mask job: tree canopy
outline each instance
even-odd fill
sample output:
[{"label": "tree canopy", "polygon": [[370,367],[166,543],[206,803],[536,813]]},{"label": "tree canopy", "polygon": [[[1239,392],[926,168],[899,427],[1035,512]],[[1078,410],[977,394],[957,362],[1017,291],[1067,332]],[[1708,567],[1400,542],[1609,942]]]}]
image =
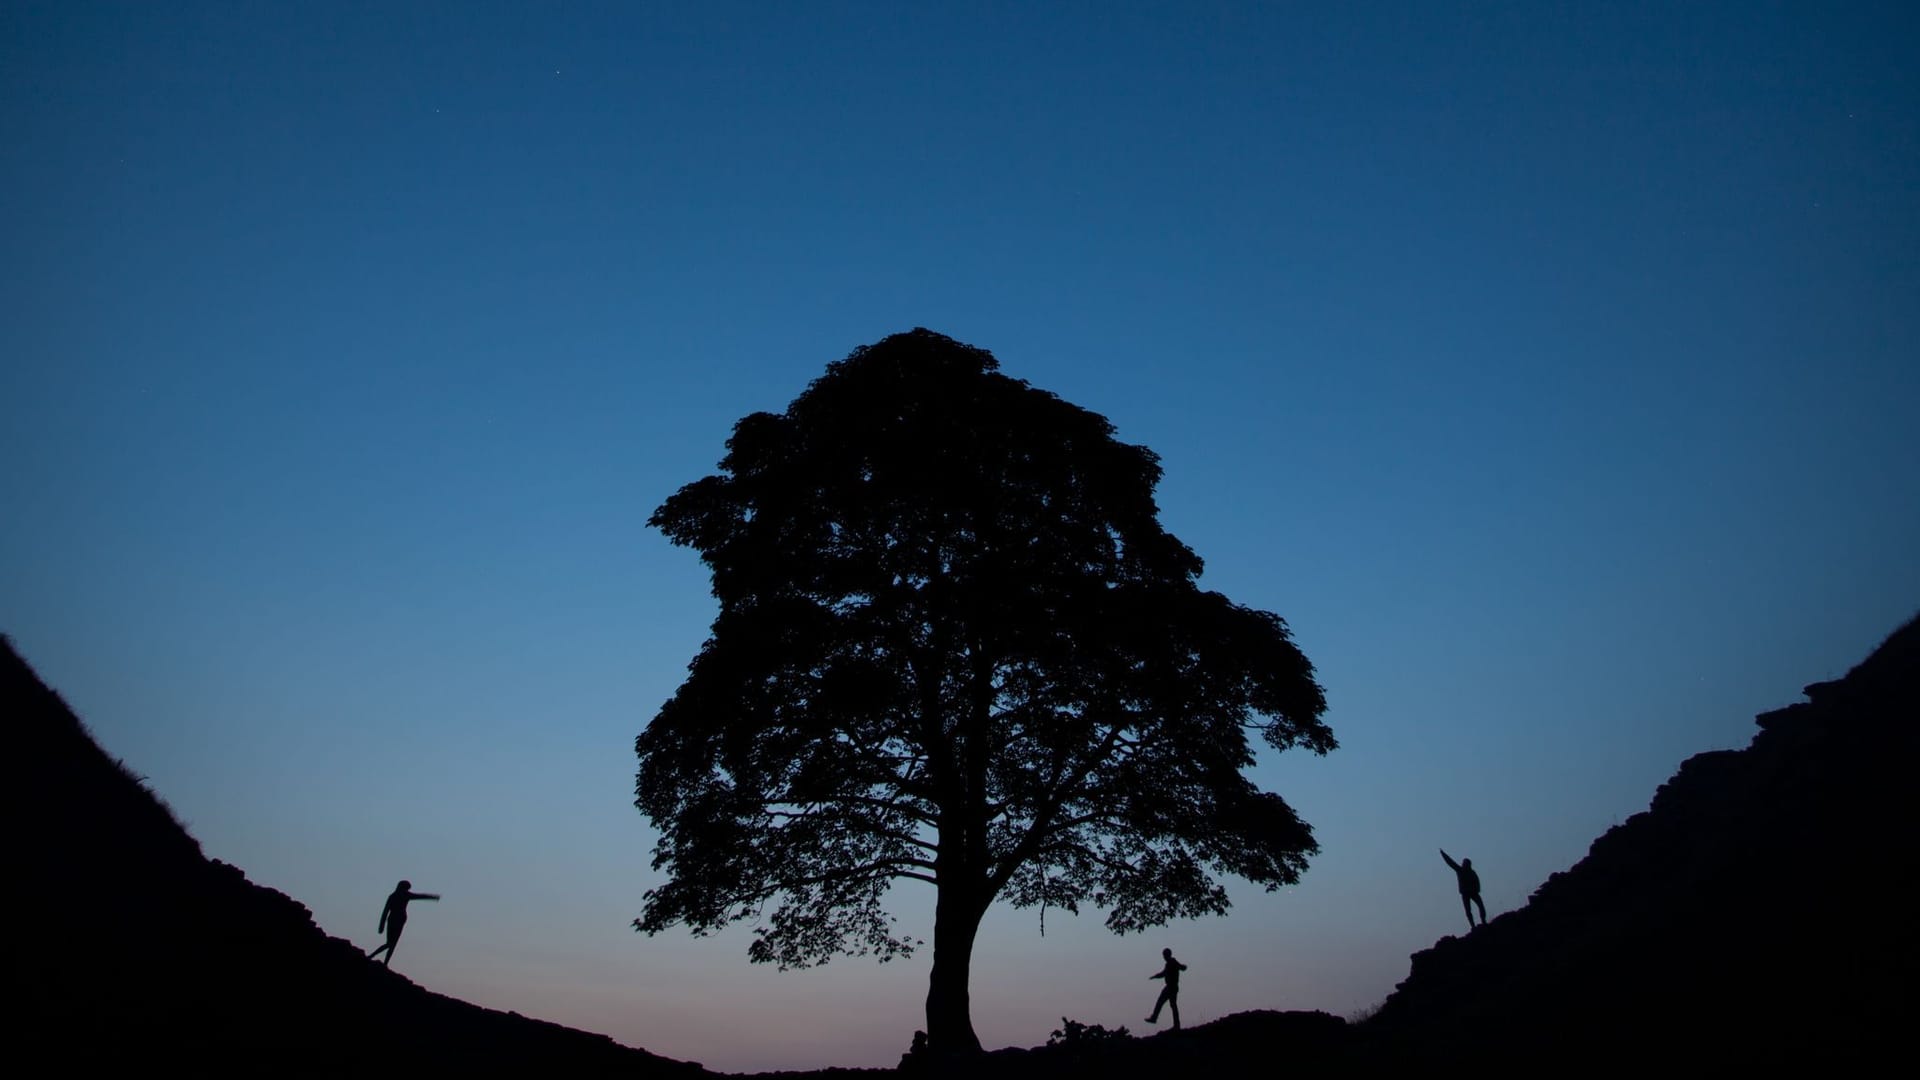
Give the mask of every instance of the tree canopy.
[{"label": "tree canopy", "polygon": [[970,948],[990,903],[1104,908],[1108,927],[1122,933],[1229,908],[1221,874],[1275,888],[1296,881],[1316,848],[1310,829],[1278,795],[1260,790],[1242,774],[1254,761],[1251,732],[1275,748],[1334,749],[1322,692],[1282,618],[1198,588],[1202,560],[1159,525],[1153,494],[1162,470],[1151,450],[1119,441],[1108,419],[1001,373],[991,354],[922,329],[889,337],[834,363],[780,414],[753,413],[737,423],[717,473],[684,486],[655,511],[650,523],[703,558],[720,610],[682,685],[638,738],[637,805],[660,830],[653,863],[667,880],[647,893],[637,928],[653,934],[678,923],[700,933],[755,919],[750,959],[799,968],[842,953],[893,958],[921,945],[883,907],[893,881],[921,881],[937,887],[928,1032],[936,1050],[977,1049],[966,1006]]}]

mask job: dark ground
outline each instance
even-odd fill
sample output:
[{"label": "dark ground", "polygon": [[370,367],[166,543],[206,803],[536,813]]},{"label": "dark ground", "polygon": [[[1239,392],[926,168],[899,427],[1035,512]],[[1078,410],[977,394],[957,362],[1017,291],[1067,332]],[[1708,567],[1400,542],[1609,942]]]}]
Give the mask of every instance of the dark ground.
[{"label": "dark ground", "polygon": [[[1916,941],[1899,908],[1920,812],[1914,757],[1920,710],[1920,620],[1908,623],[1842,680],[1807,687],[1808,701],[1764,714],[1749,748],[1695,755],[1657,792],[1651,807],[1601,836],[1578,864],[1546,881],[1526,906],[1414,955],[1409,976],[1371,1019],[1353,1026],[1326,1014],[1255,1011],[1145,1038],[1083,1036],[1052,1047],[1002,1050],[965,1063],[917,1062],[911,1070],[933,1075],[1037,1077],[1368,1075],[1447,1063],[1498,1075],[1612,1068],[1851,1068],[1901,1059]],[[157,797],[99,748],[57,695],[7,645],[0,659],[0,714],[12,738],[10,921],[17,935],[8,970],[13,1055],[75,1073],[104,1067],[183,1068],[198,1074],[459,1072],[662,1077],[713,1075],[605,1038],[432,994],[367,959],[357,946],[322,933],[302,905],[204,854]],[[828,1078],[891,1072],[837,1069],[759,1076]]]}]

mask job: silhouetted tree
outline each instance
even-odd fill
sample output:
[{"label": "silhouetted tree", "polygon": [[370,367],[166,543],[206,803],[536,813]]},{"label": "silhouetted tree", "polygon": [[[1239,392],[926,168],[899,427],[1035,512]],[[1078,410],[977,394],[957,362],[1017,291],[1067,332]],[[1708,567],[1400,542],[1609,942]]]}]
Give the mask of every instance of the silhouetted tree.
[{"label": "silhouetted tree", "polygon": [[637,804],[661,831],[652,862],[669,877],[649,893],[636,927],[651,934],[680,923],[701,934],[741,919],[757,919],[750,959],[801,968],[839,953],[894,958],[921,943],[899,933],[881,902],[896,878],[937,887],[927,1026],[934,1051],[978,1050],[967,999],[970,955],[980,918],[997,897],[1019,906],[1096,904],[1119,933],[1229,908],[1217,871],[1275,888],[1297,880],[1315,846],[1310,829],[1279,796],[1258,790],[1240,771],[1253,763],[1250,728],[1275,748],[1333,749],[1322,691],[1280,617],[1196,588],[1202,560],[1159,526],[1153,492],[1162,471],[1151,450],[1117,441],[1107,419],[1002,374],[991,354],[921,329],[862,348],[832,365],[780,414],[755,413],[737,423],[718,474],[682,487],[650,519],[675,543],[699,550],[721,609],[687,679],[638,739]]}]

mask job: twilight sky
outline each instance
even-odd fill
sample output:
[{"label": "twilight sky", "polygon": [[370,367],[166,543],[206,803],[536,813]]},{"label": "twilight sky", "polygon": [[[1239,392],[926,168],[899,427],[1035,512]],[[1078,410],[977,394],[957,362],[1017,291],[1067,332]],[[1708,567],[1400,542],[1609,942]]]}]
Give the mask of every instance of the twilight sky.
[{"label": "twilight sky", "polygon": [[[1328,691],[1336,754],[1268,756],[1257,771],[1315,826],[1324,850],[1298,888],[1237,891],[1233,916],[1115,939],[1091,916],[994,911],[975,954],[974,1019],[988,1045],[1040,1043],[1062,1017],[1141,1030],[1163,945],[1185,960],[1188,1022],[1255,1007],[1353,1012],[1385,997],[1417,950],[1462,921],[1437,845],[1476,860],[1492,910],[1507,910],[1631,812],[1692,752],[1745,745],[1752,716],[1849,667],[1920,604],[1920,10],[1908,4],[531,4],[115,5],[11,2],[0,23],[0,626],[117,755],[148,776],[210,853],[309,904],[323,928],[371,947],[381,900],[400,876],[446,898],[415,913],[395,966],[428,987],[726,1069],[893,1064],[920,1018],[929,956],[787,974],[745,963],[747,933],[635,935],[653,833],[632,805],[632,739],[675,686],[715,610],[698,560],[643,525],[663,497],[711,470],[737,417],[786,405],[831,359],[918,325],[994,351],[1006,372],[1095,410],[1164,457],[1163,522],[1209,562],[1202,584],[1286,617]],[[905,884],[895,913],[931,933],[930,896]]]}]

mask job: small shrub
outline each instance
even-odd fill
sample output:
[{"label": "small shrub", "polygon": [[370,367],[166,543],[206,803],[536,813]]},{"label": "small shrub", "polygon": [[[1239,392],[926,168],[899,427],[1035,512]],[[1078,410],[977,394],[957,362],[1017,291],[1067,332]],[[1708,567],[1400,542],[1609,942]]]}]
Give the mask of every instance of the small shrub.
[{"label": "small shrub", "polygon": [[1062,1028],[1051,1032],[1047,1045],[1053,1047],[1081,1048],[1108,1044],[1130,1038],[1129,1029],[1123,1026],[1114,1031],[1097,1024],[1085,1024],[1063,1017]]}]

